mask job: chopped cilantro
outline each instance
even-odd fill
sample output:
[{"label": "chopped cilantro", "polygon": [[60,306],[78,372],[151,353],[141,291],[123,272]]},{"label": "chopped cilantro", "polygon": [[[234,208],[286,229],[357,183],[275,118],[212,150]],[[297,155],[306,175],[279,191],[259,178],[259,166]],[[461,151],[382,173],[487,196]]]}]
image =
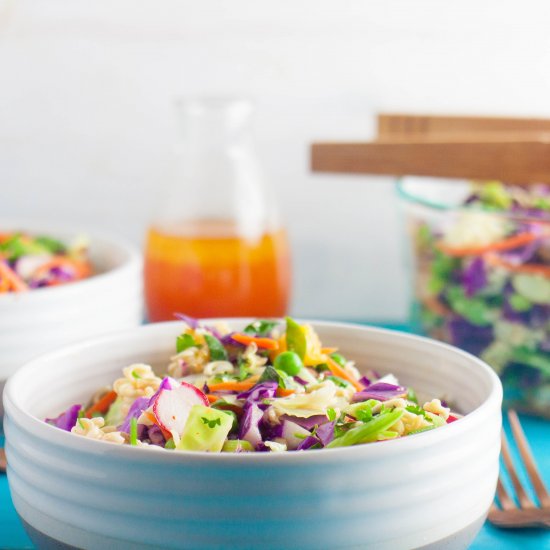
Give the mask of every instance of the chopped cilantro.
[{"label": "chopped cilantro", "polygon": [[313,368],[319,373],[320,373],[327,371],[331,371],[326,363],[320,363],[322,364],[315,365]]},{"label": "chopped cilantro", "polygon": [[266,336],[272,331],[274,327],[278,325],[278,321],[258,320],[246,326],[243,332],[247,334],[262,336]]},{"label": "chopped cilantro", "polygon": [[275,368],[271,365],[267,365],[258,382],[259,383],[270,381],[276,381],[281,388],[286,388],[285,379],[287,378],[286,373]]},{"label": "chopped cilantro", "polygon": [[243,381],[250,376],[250,373],[246,364],[245,362],[239,364],[239,369],[238,373],[234,378],[239,381]]},{"label": "chopped cilantro", "polygon": [[210,354],[210,361],[228,360],[228,355],[222,343],[215,337],[205,333],[204,337],[208,347]]},{"label": "chopped cilantro", "polygon": [[140,379],[141,377],[140,375],[135,372],[135,370],[132,371],[132,376],[136,379]]},{"label": "chopped cilantro", "polygon": [[351,384],[341,378],[334,376],[329,376],[325,379],[332,381],[336,386],[344,388],[349,386]]},{"label": "chopped cilantro", "polygon": [[331,422],[336,420],[337,416],[337,415],[336,411],[332,408],[328,407],[326,413],[327,417]]},{"label": "chopped cilantro", "polygon": [[373,414],[372,409],[370,406],[366,406],[359,409],[356,412],[357,419],[360,421],[365,422],[369,421],[373,418]]},{"label": "chopped cilantro", "polygon": [[207,424],[209,428],[215,428],[216,425],[221,426],[221,422],[220,418],[218,418],[211,420],[205,417],[201,417],[201,421],[202,420],[204,424]]},{"label": "chopped cilantro", "polygon": [[419,405],[418,404],[416,405],[410,405],[405,408],[408,412],[425,417],[426,417],[426,413],[423,408]]},{"label": "chopped cilantro", "polygon": [[178,336],[176,342],[176,349],[177,353],[180,353],[188,348],[198,346],[194,339],[190,334],[185,333]]}]

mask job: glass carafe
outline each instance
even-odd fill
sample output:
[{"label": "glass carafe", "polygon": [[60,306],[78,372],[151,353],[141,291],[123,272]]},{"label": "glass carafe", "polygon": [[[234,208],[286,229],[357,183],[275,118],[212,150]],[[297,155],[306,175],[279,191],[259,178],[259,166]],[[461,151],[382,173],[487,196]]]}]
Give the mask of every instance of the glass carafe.
[{"label": "glass carafe", "polygon": [[149,321],[172,320],[176,311],[196,317],[231,316],[277,317],[285,314],[288,307],[290,286],[290,259],[286,233],[279,223],[274,200],[265,183],[252,144],[250,128],[252,104],[242,99],[202,98],[179,101],[177,106],[182,138],[176,149],[168,181],[154,219],[148,231],[145,255],[145,289]]}]

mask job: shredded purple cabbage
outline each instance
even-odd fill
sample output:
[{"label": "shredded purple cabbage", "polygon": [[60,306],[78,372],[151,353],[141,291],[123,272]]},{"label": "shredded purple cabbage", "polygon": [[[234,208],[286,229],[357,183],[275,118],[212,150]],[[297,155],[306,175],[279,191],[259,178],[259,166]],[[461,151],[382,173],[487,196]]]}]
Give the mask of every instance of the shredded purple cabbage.
[{"label": "shredded purple cabbage", "polygon": [[323,447],[329,444],[334,438],[334,429],[336,424],[334,420],[333,422],[328,422],[319,426],[315,432],[316,436],[319,440],[323,446]]},{"label": "shredded purple cabbage", "polygon": [[467,297],[471,297],[487,286],[488,281],[484,261],[481,257],[477,257],[470,263],[462,273],[462,284]]},{"label": "shredded purple cabbage", "polygon": [[358,402],[365,401],[369,399],[375,399],[380,401],[384,401],[403,396],[407,391],[405,387],[382,382],[379,382],[372,384],[361,391],[353,395],[353,402]]},{"label": "shredded purple cabbage", "polygon": [[82,408],[82,405],[77,404],[70,407],[56,418],[52,419],[48,418],[44,420],[49,424],[66,431],[70,432],[72,428],[76,425],[78,418],[79,413]]},{"label": "shredded purple cabbage", "polygon": [[245,399],[249,403],[257,403],[265,399],[274,397],[276,393],[278,385],[277,381],[266,381],[257,384],[249,390],[241,393],[236,396],[240,399]]},{"label": "shredded purple cabbage", "polygon": [[154,424],[150,426],[149,425],[147,434],[151,444],[160,446],[164,447],[166,443],[166,440],[164,436],[160,427]]},{"label": "shredded purple cabbage", "polygon": [[129,433],[130,429],[131,419],[137,419],[141,416],[142,412],[148,408],[150,404],[150,398],[144,397],[138,397],[131,406],[125,419],[121,425],[117,429],[122,432]]},{"label": "shredded purple cabbage", "polygon": [[317,415],[311,416],[307,418],[296,417],[289,415],[282,415],[280,420],[287,420],[296,424],[308,430],[312,430],[316,426],[329,422],[328,416],[324,415]]},{"label": "shredded purple cabbage", "polygon": [[174,316],[186,323],[191,329],[195,330],[199,328],[203,328],[207,330],[220,341],[224,338],[214,327],[202,325],[200,321],[197,319],[181,313],[174,313]]},{"label": "shredded purple cabbage", "polygon": [[308,382],[298,376],[293,376],[294,380],[303,386],[307,386],[308,384]]},{"label": "shredded purple cabbage", "polygon": [[[369,386],[372,382],[372,380],[368,378],[368,377],[364,375],[359,379],[359,383],[363,385],[364,386]],[[379,376],[378,378],[380,378]]]},{"label": "shredded purple cabbage", "polygon": [[317,438],[313,436],[308,436],[310,437],[305,438],[296,449],[297,451],[306,450],[310,449],[310,448],[319,443],[318,439]]},{"label": "shredded purple cabbage", "polygon": [[260,430],[260,423],[265,412],[256,404],[252,402],[247,402],[245,405],[239,433],[239,439],[248,441],[254,448],[258,448],[263,442],[262,436]]},{"label": "shredded purple cabbage", "polygon": [[200,324],[198,320],[192,317],[185,315],[181,313],[175,313],[174,316],[186,323],[190,328],[194,330],[200,327]]},{"label": "shredded purple cabbage", "polygon": [[468,351],[474,354],[479,354],[494,340],[494,335],[492,326],[481,327],[473,325],[463,318],[458,316],[454,316],[448,321],[448,326],[451,343]]}]

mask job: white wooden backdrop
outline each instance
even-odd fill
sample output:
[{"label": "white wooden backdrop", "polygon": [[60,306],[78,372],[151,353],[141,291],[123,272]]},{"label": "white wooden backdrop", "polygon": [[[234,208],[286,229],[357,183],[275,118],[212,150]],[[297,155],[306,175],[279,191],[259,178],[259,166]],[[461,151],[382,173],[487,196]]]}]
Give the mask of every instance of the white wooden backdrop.
[{"label": "white wooden backdrop", "polygon": [[546,2],[469,1],[451,2],[434,1],[296,0],[291,2],[156,0],[0,0],[0,217],[48,218],[113,229],[140,243],[150,213],[149,208],[176,132],[171,102],[177,94],[230,93],[255,97],[258,103],[257,134],[261,155],[270,179],[276,189],[293,242],[295,283],[293,310],[301,315],[347,318],[401,319],[407,312],[406,274],[401,253],[401,231],[391,178],[312,176],[308,171],[308,144],[315,139],[358,139],[372,137],[374,115],[377,110],[535,115],[550,115],[550,8]]}]

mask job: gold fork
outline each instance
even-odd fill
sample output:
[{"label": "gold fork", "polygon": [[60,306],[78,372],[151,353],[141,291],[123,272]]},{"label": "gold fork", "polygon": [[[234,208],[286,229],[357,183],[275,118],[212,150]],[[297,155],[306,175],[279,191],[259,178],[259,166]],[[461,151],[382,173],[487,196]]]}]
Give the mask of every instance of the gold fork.
[{"label": "gold fork", "polygon": [[507,471],[514,487],[519,504],[519,508],[508,493],[499,477],[497,488],[497,494],[500,505],[500,509],[494,502],[488,514],[489,521],[498,527],[507,528],[518,528],[535,527],[550,528],[550,497],[542,480],[516,412],[509,409],[508,416],[514,440],[518,449],[524,465],[538,499],[539,505],[533,502],[525,490],[520,481],[512,461],[507,440],[503,432],[501,454]]}]

